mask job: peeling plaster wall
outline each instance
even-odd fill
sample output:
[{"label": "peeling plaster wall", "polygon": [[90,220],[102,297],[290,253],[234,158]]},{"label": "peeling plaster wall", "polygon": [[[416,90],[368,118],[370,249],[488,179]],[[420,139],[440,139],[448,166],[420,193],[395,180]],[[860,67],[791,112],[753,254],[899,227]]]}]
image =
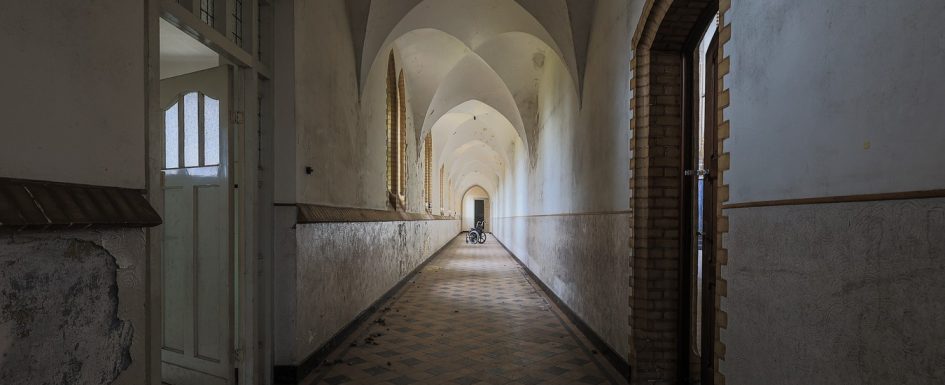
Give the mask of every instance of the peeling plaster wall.
[{"label": "peeling plaster wall", "polygon": [[284,333],[284,338],[293,338],[295,346],[277,346],[277,364],[297,365],[311,354],[412,271],[455,237],[459,230],[459,220],[439,220],[433,221],[345,223],[311,224],[299,224],[294,231],[296,250],[292,266],[277,267],[277,269],[294,269],[295,275],[276,274],[293,284],[295,303],[291,304],[291,310],[277,315],[277,319],[291,319],[293,329]]},{"label": "peeling plaster wall", "polygon": [[146,33],[142,22],[145,12],[144,1],[104,1],[96,3],[48,0],[4,2],[0,18],[0,45],[7,51],[0,67],[5,74],[0,101],[4,127],[0,131],[0,176],[8,177],[134,188],[143,188],[145,184],[145,86],[146,65],[145,61]]},{"label": "peeling plaster wall", "polygon": [[145,233],[141,230],[110,230],[91,232],[21,233],[0,235],[0,358],[0,384],[140,384],[145,375],[146,289]]},{"label": "peeling plaster wall", "polygon": [[[861,194],[872,194],[945,188],[940,144],[945,142],[944,78],[936,75],[945,65],[944,3],[932,0],[898,2],[841,0],[837,1],[758,2],[735,0],[726,19],[732,22],[732,40],[725,46],[732,68],[724,83],[731,88],[731,106],[724,112],[731,124],[731,137],[724,145],[731,158],[731,169],[723,176],[731,191],[730,203]],[[721,269],[728,288],[721,304],[729,326],[720,334],[726,352],[720,368],[728,384],[937,384],[945,382],[945,337],[940,321],[945,318],[945,199],[923,200],[728,209],[730,228],[722,243],[728,250],[728,264]]]},{"label": "peeling plaster wall", "polygon": [[626,360],[629,352],[629,305],[630,255],[628,251],[630,220],[630,214],[611,215],[581,215],[507,218],[499,219],[493,225],[494,233],[510,250],[616,352]]},{"label": "peeling plaster wall", "polygon": [[726,346],[726,358],[720,365],[728,384],[812,384],[865,384],[945,384],[945,329],[940,325],[945,316],[945,214],[945,199],[921,200],[726,210],[732,227],[726,241],[729,251],[729,262],[725,269],[729,290],[721,305],[729,321],[721,336]]}]

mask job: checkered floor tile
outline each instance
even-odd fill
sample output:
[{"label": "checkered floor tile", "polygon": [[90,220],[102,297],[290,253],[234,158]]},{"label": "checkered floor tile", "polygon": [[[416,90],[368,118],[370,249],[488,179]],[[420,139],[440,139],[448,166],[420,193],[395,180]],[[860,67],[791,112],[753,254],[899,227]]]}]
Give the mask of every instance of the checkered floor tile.
[{"label": "checkered floor tile", "polygon": [[523,270],[499,244],[491,239],[485,245],[467,245],[458,237],[433,260],[403,289],[354,334],[302,383],[307,384],[395,384],[479,385],[486,384],[621,384],[625,382],[525,274]]}]

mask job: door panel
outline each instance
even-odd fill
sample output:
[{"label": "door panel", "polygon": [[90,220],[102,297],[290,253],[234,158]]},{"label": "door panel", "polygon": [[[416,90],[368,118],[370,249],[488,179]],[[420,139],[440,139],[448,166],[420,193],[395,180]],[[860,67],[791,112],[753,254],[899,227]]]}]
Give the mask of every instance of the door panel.
[{"label": "door panel", "polygon": [[700,218],[703,224],[702,237],[702,264],[703,268],[701,308],[701,340],[702,352],[700,361],[702,385],[713,385],[715,381],[716,304],[715,300],[716,286],[716,232],[717,210],[718,148],[717,120],[718,112],[718,33],[713,36],[706,55],[705,108],[705,166],[708,172],[703,181],[703,209]]},{"label": "door panel", "polygon": [[234,384],[234,345],[231,332],[233,323],[233,291],[231,247],[231,193],[228,175],[229,157],[228,135],[231,71],[227,65],[172,78],[161,81],[161,96],[165,114],[166,158],[162,181],[164,191],[163,288],[163,314],[162,381],[172,385]]}]

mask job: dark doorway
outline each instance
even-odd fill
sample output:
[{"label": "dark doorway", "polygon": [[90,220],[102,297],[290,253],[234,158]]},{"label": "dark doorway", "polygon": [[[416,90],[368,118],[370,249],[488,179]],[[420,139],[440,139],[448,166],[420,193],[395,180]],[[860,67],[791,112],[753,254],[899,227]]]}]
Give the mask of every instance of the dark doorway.
[{"label": "dark doorway", "polygon": [[474,200],[474,225],[481,221],[484,226],[484,200]]}]

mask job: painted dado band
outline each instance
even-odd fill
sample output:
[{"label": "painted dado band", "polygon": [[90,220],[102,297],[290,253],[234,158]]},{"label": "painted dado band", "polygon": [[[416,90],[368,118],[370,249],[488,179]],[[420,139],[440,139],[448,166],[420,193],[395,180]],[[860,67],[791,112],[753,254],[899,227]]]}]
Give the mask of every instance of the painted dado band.
[{"label": "painted dado band", "polygon": [[0,229],[24,230],[29,229],[79,229],[113,227],[152,227],[162,224],[161,218],[144,196],[144,191],[134,189],[6,178],[0,177]]},{"label": "painted dado band", "polygon": [[332,223],[371,222],[421,221],[442,220],[454,220],[455,218],[440,216],[424,213],[412,213],[400,211],[327,206],[323,205],[301,204],[276,204],[276,206],[287,207],[293,206],[297,208],[297,224]]},{"label": "painted dado band", "polygon": [[721,207],[724,209],[732,209],[781,206],[811,205],[822,204],[869,202],[896,200],[931,199],[934,198],[945,198],[945,190],[927,190],[925,191],[919,191],[888,193],[838,196],[811,198],[776,200],[726,204]]}]

